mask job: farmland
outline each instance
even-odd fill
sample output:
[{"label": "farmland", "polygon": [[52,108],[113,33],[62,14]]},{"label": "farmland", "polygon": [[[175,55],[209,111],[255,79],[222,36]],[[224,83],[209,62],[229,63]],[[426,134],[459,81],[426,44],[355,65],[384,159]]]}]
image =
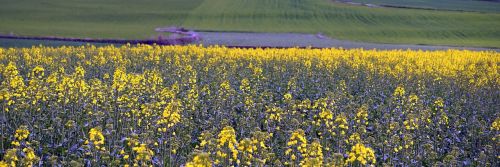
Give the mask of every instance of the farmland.
[{"label": "farmland", "polygon": [[496,0],[201,0],[0,0],[0,167],[66,166],[79,167],[107,166],[140,167],[164,166],[173,167],[217,167],[236,166],[275,167],[450,166],[500,166],[500,2]]},{"label": "farmland", "polygon": [[217,0],[213,1],[193,0],[170,0],[166,1],[154,0],[137,1],[131,0],[109,0],[105,1],[95,0],[56,0],[46,1],[24,0],[0,0],[0,33],[33,36],[59,36],[64,37],[141,39],[150,38],[158,34],[152,30],[157,27],[176,25],[198,30],[223,31],[280,32],[322,33],[336,39],[367,42],[465,46],[474,47],[500,47],[500,21],[500,14],[493,12],[489,13],[418,10],[414,9],[402,9],[372,8],[335,3],[327,0],[294,0],[290,1],[280,0],[273,1],[265,0]]},{"label": "farmland", "polygon": [[498,166],[500,138],[500,75],[498,71],[500,56],[498,52],[457,50],[433,51],[392,50],[386,51],[355,49],[243,49],[219,47],[137,45],[117,46],[43,47],[0,49],[0,129],[0,166],[60,165],[65,166],[183,166],[366,166]]},{"label": "farmland", "polygon": [[500,12],[500,1],[496,0],[352,0],[352,2],[368,3],[378,5],[388,5],[396,7],[422,8],[428,9],[447,10],[463,11],[484,12],[496,12],[496,13]]}]

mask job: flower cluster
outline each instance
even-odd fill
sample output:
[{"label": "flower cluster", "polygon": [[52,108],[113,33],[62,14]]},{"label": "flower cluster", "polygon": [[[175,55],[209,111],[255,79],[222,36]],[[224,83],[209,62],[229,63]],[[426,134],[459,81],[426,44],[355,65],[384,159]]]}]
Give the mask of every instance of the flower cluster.
[{"label": "flower cluster", "polygon": [[178,101],[173,101],[169,103],[168,104],[163,111],[162,116],[158,122],[158,124],[165,124],[166,126],[167,127],[159,128],[159,131],[164,132],[166,132],[167,128],[169,128],[173,126],[177,123],[180,122],[181,117],[179,112],[181,103]]},{"label": "flower cluster", "polygon": [[89,138],[90,140],[97,149],[101,149],[101,146],[104,145],[104,141],[105,141],[104,135],[103,135],[101,130],[99,129],[101,128],[91,128],[89,132]]},{"label": "flower cluster", "polygon": [[28,138],[30,133],[26,126],[22,125],[16,130],[14,135],[15,139],[10,144],[14,147],[10,149],[7,149],[3,158],[3,161],[0,161],[0,166],[2,167],[29,166],[33,166],[40,163],[39,162],[40,158],[35,154],[35,150],[31,147],[31,142],[27,141]]},{"label": "flower cluster", "polygon": [[287,145],[289,148],[285,151],[285,155],[291,156],[290,157],[291,162],[286,162],[289,164],[293,164],[299,158],[303,156],[305,157],[307,153],[307,140],[305,137],[304,131],[301,129],[297,129],[299,130],[295,130],[291,135],[287,143]]},{"label": "flower cluster", "polygon": [[152,157],[153,155],[154,157],[154,152],[147,147],[147,144],[141,144],[139,145],[134,147],[131,149],[135,152],[136,156],[135,161],[142,162],[140,161],[146,162],[151,161]]},{"label": "flower cluster", "polygon": [[[236,137],[235,130],[231,127],[226,125],[218,135],[218,143],[217,147],[219,148],[219,151],[217,151],[217,157],[220,159],[217,159],[215,163],[218,164],[223,163],[227,163],[231,164],[238,159],[238,149],[237,151],[238,143]],[[230,156],[227,156],[229,152]],[[225,162],[227,160],[230,162]]]},{"label": "flower cluster", "polygon": [[350,152],[348,153],[349,157],[346,162],[349,163],[353,163],[358,162],[362,164],[362,165],[366,165],[369,162],[373,164],[377,163],[376,162],[376,158],[373,149],[364,146],[363,144],[359,143],[355,145],[354,145]]},{"label": "flower cluster", "polygon": [[189,162],[184,166],[189,167],[211,167],[212,165],[209,155],[210,154],[204,153],[198,153],[200,154],[195,155],[192,161]]}]

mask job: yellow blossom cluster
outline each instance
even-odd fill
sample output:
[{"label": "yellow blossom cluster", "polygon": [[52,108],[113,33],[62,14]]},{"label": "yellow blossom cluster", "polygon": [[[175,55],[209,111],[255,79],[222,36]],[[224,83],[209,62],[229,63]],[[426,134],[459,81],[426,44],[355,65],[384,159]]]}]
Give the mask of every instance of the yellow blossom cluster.
[{"label": "yellow blossom cluster", "polygon": [[159,128],[159,131],[166,132],[167,128],[169,128],[173,126],[177,123],[180,122],[181,117],[179,113],[180,111],[179,112],[181,105],[179,101],[177,101],[173,100],[172,102],[168,103],[164,110],[163,111],[162,116],[158,122],[158,124],[164,124],[168,127]]},{"label": "yellow blossom cluster", "polygon": [[100,128],[91,128],[89,132],[89,139],[94,145],[98,150],[101,149],[101,146],[104,145],[105,139],[104,134],[103,136],[102,132]]},{"label": "yellow blossom cluster", "polygon": [[494,121],[491,126],[491,130],[500,131],[500,117],[497,117]]},{"label": "yellow blossom cluster", "polygon": [[408,115],[408,119],[404,121],[403,120],[403,124],[406,130],[415,130],[419,128],[419,120],[421,119],[414,115]]},{"label": "yellow blossom cluster", "polygon": [[152,157],[153,155],[154,157],[154,152],[147,147],[147,146],[148,145],[143,143],[139,145],[132,148],[132,150],[136,153],[136,157],[135,160],[138,161],[151,161]]},{"label": "yellow blossom cluster", "polygon": [[291,160],[293,161],[297,160],[298,157],[296,156],[302,154],[303,156],[307,154],[307,140],[305,136],[305,132],[301,129],[297,129],[299,130],[295,130],[291,135],[287,143],[288,148],[289,147],[285,152],[285,154],[290,156]]},{"label": "yellow blossom cluster", "polygon": [[5,153],[2,161],[0,161],[0,167],[6,167],[27,166],[34,166],[34,165],[39,163],[40,158],[36,155],[34,150],[31,146],[31,142],[27,141],[27,139],[30,133],[27,126],[23,125],[16,130],[14,135],[15,137],[14,141],[11,142],[11,145],[14,147],[10,149],[7,149]]},{"label": "yellow blossom cluster", "polygon": [[198,153],[198,154],[194,156],[193,160],[190,162],[186,163],[185,167],[211,167],[212,165],[209,155],[210,154],[204,153]]},{"label": "yellow blossom cluster", "polygon": [[348,155],[349,155],[349,157],[346,162],[349,163],[353,163],[358,162],[362,164],[362,165],[366,165],[369,162],[373,164],[377,163],[376,162],[376,158],[373,149],[367,147],[360,143],[354,145]]},{"label": "yellow blossom cluster", "polygon": [[21,126],[21,128],[17,129],[14,135],[15,138],[20,141],[28,138],[28,137],[30,133],[26,126]]},{"label": "yellow blossom cluster", "polygon": [[336,125],[335,128],[337,128],[341,135],[345,135],[347,130],[349,129],[347,119],[345,115],[343,114],[345,113],[342,113],[336,117],[334,121],[335,125]]},{"label": "yellow blossom cluster", "polygon": [[[254,142],[252,142],[252,140],[248,138],[245,138],[240,141],[238,145],[238,151],[242,154],[243,164],[248,166],[252,165],[253,156],[254,150],[258,149],[254,146]],[[241,161],[238,161],[238,164],[241,164]]]},{"label": "yellow blossom cluster", "polygon": [[366,126],[368,123],[368,114],[366,106],[362,106],[364,107],[359,108],[356,114],[356,118],[355,116],[356,121],[358,124],[361,123],[362,120]]},{"label": "yellow blossom cluster", "polygon": [[313,122],[316,126],[320,126],[323,124],[325,125],[329,132],[331,132],[333,129],[334,124],[333,119],[333,112],[327,108],[321,107],[319,114],[314,116],[315,120]]},{"label": "yellow blossom cluster", "polygon": [[268,119],[276,121],[281,121],[281,116],[283,112],[283,110],[281,108],[277,107],[268,107],[266,111],[269,115],[268,114]]},{"label": "yellow blossom cluster", "polygon": [[[323,146],[321,145],[319,140],[315,140],[310,144],[308,145],[307,152],[304,156],[305,157],[303,162],[301,162],[302,165],[309,166],[315,166],[323,164]],[[316,164],[316,165],[312,165],[312,164]],[[304,162],[305,161],[307,162]],[[315,163],[312,163],[313,162]],[[310,165],[307,165],[308,164]]]},{"label": "yellow blossom cluster", "polygon": [[[237,151],[238,143],[236,137],[235,131],[231,126],[227,126],[222,129],[222,130],[218,135],[218,145],[219,151],[217,151],[217,156],[223,159],[229,158],[229,161],[232,162],[236,160],[237,160],[238,154],[238,149]],[[231,157],[228,157],[228,153],[224,150],[229,150],[230,154],[231,152]],[[222,160],[216,160],[215,164],[219,164]]]}]

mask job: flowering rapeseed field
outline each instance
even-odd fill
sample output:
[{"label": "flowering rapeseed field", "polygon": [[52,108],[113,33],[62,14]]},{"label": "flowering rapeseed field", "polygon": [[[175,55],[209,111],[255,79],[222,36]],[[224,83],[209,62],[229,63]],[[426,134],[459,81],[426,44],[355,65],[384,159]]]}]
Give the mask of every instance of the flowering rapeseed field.
[{"label": "flowering rapeseed field", "polygon": [[400,50],[384,51],[353,49],[234,49],[222,47],[126,45],[119,47],[110,46],[100,47],[89,46],[73,47],[41,47],[0,49],[0,133],[0,166],[47,166],[51,165],[74,166],[347,166],[498,166],[500,161],[500,53],[487,51],[408,51]]}]

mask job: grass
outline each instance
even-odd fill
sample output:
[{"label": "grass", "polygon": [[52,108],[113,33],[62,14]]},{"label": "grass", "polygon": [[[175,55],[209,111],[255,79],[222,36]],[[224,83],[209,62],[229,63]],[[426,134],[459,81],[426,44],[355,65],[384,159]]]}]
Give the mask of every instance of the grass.
[{"label": "grass", "polygon": [[156,34],[153,30],[157,27],[173,25],[181,25],[188,15],[190,11],[203,1],[203,0],[127,0],[52,0],[48,1],[26,0],[0,0],[0,29],[0,33],[13,33],[21,35],[46,36],[82,37],[101,38],[148,38]]},{"label": "grass", "polygon": [[496,2],[480,0],[351,0],[354,2],[367,3],[371,4],[384,5],[399,6],[403,7],[424,8],[436,9],[453,10],[471,11],[482,12],[500,12],[500,3]]},{"label": "grass", "polygon": [[12,32],[19,35],[85,37],[98,38],[149,38],[155,35],[154,28],[163,26],[178,25],[201,30],[272,32],[295,32],[316,33],[321,32],[334,38],[341,39],[367,42],[445,45],[487,47],[500,47],[500,17],[499,13],[456,12],[452,11],[436,11],[408,9],[371,8],[334,3],[328,0],[175,0],[162,1],[156,0],[137,1],[133,0],[53,0],[49,2],[30,0],[0,0],[0,33],[8,33]]}]

